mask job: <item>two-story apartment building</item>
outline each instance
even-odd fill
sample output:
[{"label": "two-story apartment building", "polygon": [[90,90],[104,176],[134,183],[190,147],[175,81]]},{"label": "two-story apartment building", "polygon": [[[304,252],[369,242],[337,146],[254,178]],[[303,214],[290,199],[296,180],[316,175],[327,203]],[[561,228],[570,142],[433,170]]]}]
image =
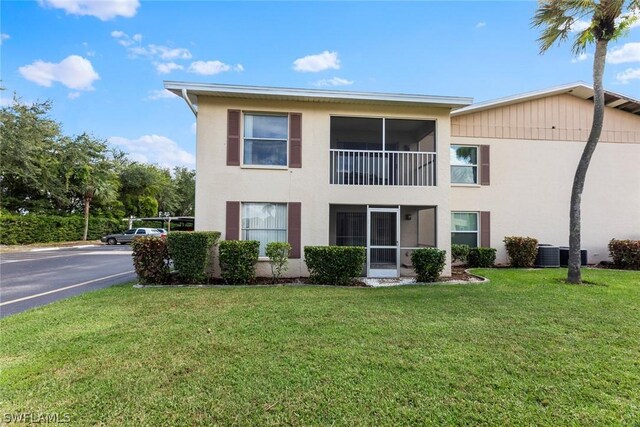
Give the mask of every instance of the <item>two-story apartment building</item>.
[{"label": "two-story apartment building", "polygon": [[[571,180],[581,145],[566,137],[567,125],[562,122],[565,138],[558,138],[560,122],[535,122],[535,126],[518,124],[520,104],[565,94],[550,93],[531,98],[513,98],[492,103],[471,105],[471,98],[259,87],[173,82],[165,82],[165,88],[183,97],[197,118],[196,230],[221,230],[225,239],[249,239],[261,241],[261,256],[269,241],[288,241],[292,246],[288,276],[307,276],[302,247],[310,245],[359,245],[367,247],[366,274],[371,277],[394,277],[411,274],[410,252],[418,247],[434,246],[448,251],[445,275],[450,272],[450,246],[452,241],[499,248],[499,261],[505,261],[501,240],[506,235],[531,235],[558,245],[566,242],[568,202]],[[598,205],[593,214],[601,222],[612,220],[592,242],[602,256],[610,237],[634,238],[640,229],[640,175],[635,164],[640,158],[639,115],[617,110],[606,114],[622,114],[626,136],[593,166],[589,179],[621,187],[619,191],[598,190],[595,199],[602,193],[630,212],[612,216],[604,206],[585,195],[585,213]],[[496,117],[495,111],[516,106],[513,135],[509,112],[507,121],[483,126],[485,115]],[[559,111],[573,105],[543,105],[541,117],[568,117]],[[556,125],[551,133],[525,131],[519,135],[521,126],[542,129]],[[620,173],[613,173],[598,162],[621,166]],[[259,263],[258,274],[269,275],[268,263]],[[588,108],[589,101],[581,98],[576,100]],[[585,232],[591,223],[586,214]]]}]

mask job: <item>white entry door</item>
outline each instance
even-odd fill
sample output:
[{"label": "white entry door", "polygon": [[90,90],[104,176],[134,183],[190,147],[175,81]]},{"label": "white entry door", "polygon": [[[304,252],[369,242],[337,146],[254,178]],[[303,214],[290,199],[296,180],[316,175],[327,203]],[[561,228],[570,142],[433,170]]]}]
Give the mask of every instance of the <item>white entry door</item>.
[{"label": "white entry door", "polygon": [[392,278],[399,277],[399,264],[400,254],[399,241],[400,219],[400,208],[374,208],[368,207],[367,214],[367,276],[378,278]]}]

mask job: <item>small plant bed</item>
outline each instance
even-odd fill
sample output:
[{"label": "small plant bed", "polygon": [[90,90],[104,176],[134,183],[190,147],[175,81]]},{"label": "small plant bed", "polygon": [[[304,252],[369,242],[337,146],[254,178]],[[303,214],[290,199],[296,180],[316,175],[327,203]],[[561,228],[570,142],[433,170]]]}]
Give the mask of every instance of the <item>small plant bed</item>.
[{"label": "small plant bed", "polygon": [[[195,284],[184,283],[177,274],[172,274],[171,278],[165,284],[159,285],[147,285],[138,283],[133,286],[140,288],[152,287],[156,288],[167,287],[217,287],[224,286],[228,287],[241,286],[279,286],[296,285],[323,286],[313,282],[307,277],[289,277],[279,278],[276,284],[271,277],[255,277],[250,285],[240,285],[228,284],[223,278],[208,278],[205,283]],[[367,287],[366,283],[362,280],[365,278],[358,278],[345,285],[335,285],[341,287]]]}]

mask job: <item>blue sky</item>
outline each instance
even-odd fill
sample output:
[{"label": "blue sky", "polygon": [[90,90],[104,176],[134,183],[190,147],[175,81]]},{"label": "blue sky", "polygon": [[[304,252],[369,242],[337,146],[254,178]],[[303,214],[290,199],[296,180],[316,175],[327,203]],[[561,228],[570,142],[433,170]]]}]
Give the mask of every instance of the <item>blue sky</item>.
[{"label": "blue sky", "polygon": [[[5,106],[14,91],[25,101],[52,99],[54,118],[63,123],[65,133],[75,134],[87,131],[130,153],[132,159],[168,166],[182,165],[194,168],[195,140],[193,115],[181,99],[163,94],[162,81],[169,80],[309,88],[467,96],[481,101],[581,80],[591,82],[591,51],[579,59],[572,56],[569,45],[556,46],[544,55],[538,54],[537,31],[530,28],[530,20],[537,5],[536,1],[374,2],[273,2],[153,1],[123,0],[112,1],[72,0],[1,1],[1,77],[4,90],[0,103]],[[625,38],[611,45],[605,78],[605,88],[640,99],[640,25],[635,26]]]}]

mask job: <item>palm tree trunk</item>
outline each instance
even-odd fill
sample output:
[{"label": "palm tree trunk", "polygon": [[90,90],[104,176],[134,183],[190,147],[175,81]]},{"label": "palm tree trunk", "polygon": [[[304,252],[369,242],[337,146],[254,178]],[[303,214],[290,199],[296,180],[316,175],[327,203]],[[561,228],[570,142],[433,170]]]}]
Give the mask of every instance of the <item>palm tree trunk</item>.
[{"label": "palm tree trunk", "polygon": [[597,40],[594,57],[593,74],[594,104],[593,122],[590,133],[575,173],[572,189],[570,208],[569,253],[567,282],[574,284],[582,283],[580,267],[581,263],[580,249],[581,243],[581,199],[587,171],[592,157],[600,137],[603,125],[605,104],[604,99],[603,78],[608,40]]},{"label": "palm tree trunk", "polygon": [[89,216],[90,205],[91,199],[87,197],[85,197],[84,202],[84,226],[83,241],[86,241],[88,236]]}]

